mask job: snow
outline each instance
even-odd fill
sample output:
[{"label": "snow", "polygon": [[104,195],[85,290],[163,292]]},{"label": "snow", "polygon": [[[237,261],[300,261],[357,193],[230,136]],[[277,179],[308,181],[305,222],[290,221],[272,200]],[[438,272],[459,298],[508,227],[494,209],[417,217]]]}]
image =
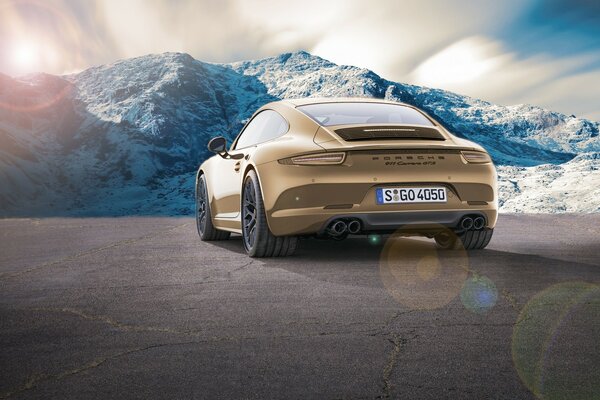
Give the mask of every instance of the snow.
[{"label": "snow", "polygon": [[305,52],[295,52],[259,60],[224,64],[204,63],[182,53],[166,53],[127,59],[62,77],[43,74],[34,74],[15,79],[0,74],[0,216],[69,215],[189,214],[193,212],[194,177],[197,166],[207,157],[206,143],[213,135],[223,135],[231,140],[256,109],[267,102],[283,98],[348,96],[386,98],[416,105],[439,120],[455,134],[483,145],[491,154],[498,167],[501,212],[600,212],[599,189],[600,144],[598,123],[527,105],[501,106],[449,92],[388,81],[369,70],[348,66],[340,66]]},{"label": "snow", "polygon": [[584,153],[563,164],[547,164],[531,167],[499,166],[498,171],[500,179],[499,186],[500,210],[504,212],[525,212],[529,213],[550,212],[600,212],[600,153]]}]

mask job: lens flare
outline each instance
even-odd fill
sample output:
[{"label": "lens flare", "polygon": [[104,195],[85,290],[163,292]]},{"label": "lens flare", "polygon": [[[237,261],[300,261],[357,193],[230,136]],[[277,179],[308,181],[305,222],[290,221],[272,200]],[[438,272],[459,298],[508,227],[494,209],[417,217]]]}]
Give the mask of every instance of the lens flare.
[{"label": "lens flare", "polygon": [[438,251],[433,243],[404,237],[397,233],[390,236],[384,245],[380,259],[380,276],[385,288],[398,302],[411,309],[418,310],[428,310],[440,308],[448,304],[459,294],[468,275],[468,253],[463,249],[452,251]]},{"label": "lens flare", "polygon": [[368,240],[371,245],[379,245],[381,242],[381,236],[376,234],[369,234],[367,238]]},{"label": "lens flare", "polygon": [[[525,306],[521,312],[513,330],[512,345],[512,355],[514,364],[523,383],[540,399],[579,399],[596,398],[600,392],[600,348],[598,342],[600,335],[600,285],[582,282],[567,282],[552,286],[534,296]],[[567,353],[569,364],[564,360]]]},{"label": "lens flare", "polygon": [[498,297],[498,293],[495,284],[488,278],[484,276],[472,275],[465,283],[461,291],[460,296],[462,304],[469,310],[474,313],[483,314],[489,311],[496,304]]}]

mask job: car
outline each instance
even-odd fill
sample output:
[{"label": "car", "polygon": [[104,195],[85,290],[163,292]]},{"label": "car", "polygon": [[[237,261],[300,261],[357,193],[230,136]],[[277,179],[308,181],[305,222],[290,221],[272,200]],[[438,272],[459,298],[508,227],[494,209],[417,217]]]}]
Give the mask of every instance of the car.
[{"label": "car", "polygon": [[272,257],[293,255],[300,237],[316,237],[340,240],[350,235],[378,235],[396,232],[407,235],[420,235],[432,238],[443,249],[464,248],[468,250],[483,249],[490,242],[497,219],[497,174],[490,155],[479,145],[454,135],[431,116],[411,105],[378,99],[332,98],[307,98],[276,101],[264,105],[250,118],[228,149],[225,137],[213,137],[208,144],[208,149],[216,154],[201,164],[196,174],[196,223],[198,233],[202,241],[225,240],[233,233],[241,234],[244,248],[250,257]]}]

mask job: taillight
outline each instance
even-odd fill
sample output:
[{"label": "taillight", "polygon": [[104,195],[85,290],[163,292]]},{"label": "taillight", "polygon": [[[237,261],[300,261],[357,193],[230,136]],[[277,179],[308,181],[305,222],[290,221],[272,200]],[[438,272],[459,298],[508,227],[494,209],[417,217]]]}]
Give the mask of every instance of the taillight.
[{"label": "taillight", "polygon": [[345,158],[345,153],[341,152],[336,153],[319,153],[299,156],[278,160],[280,164],[293,165],[338,165],[343,163]]},{"label": "taillight", "polygon": [[461,153],[464,159],[469,163],[488,163],[492,161],[490,157],[487,153],[483,152],[469,151],[462,151]]}]

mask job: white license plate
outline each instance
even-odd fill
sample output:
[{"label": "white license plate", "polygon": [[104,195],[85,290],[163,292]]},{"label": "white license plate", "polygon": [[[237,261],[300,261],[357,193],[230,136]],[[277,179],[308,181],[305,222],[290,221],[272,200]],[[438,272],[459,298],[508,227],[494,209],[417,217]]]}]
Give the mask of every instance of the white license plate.
[{"label": "white license plate", "polygon": [[447,203],[446,187],[388,187],[386,188],[376,188],[376,200],[377,204],[417,203]]}]

